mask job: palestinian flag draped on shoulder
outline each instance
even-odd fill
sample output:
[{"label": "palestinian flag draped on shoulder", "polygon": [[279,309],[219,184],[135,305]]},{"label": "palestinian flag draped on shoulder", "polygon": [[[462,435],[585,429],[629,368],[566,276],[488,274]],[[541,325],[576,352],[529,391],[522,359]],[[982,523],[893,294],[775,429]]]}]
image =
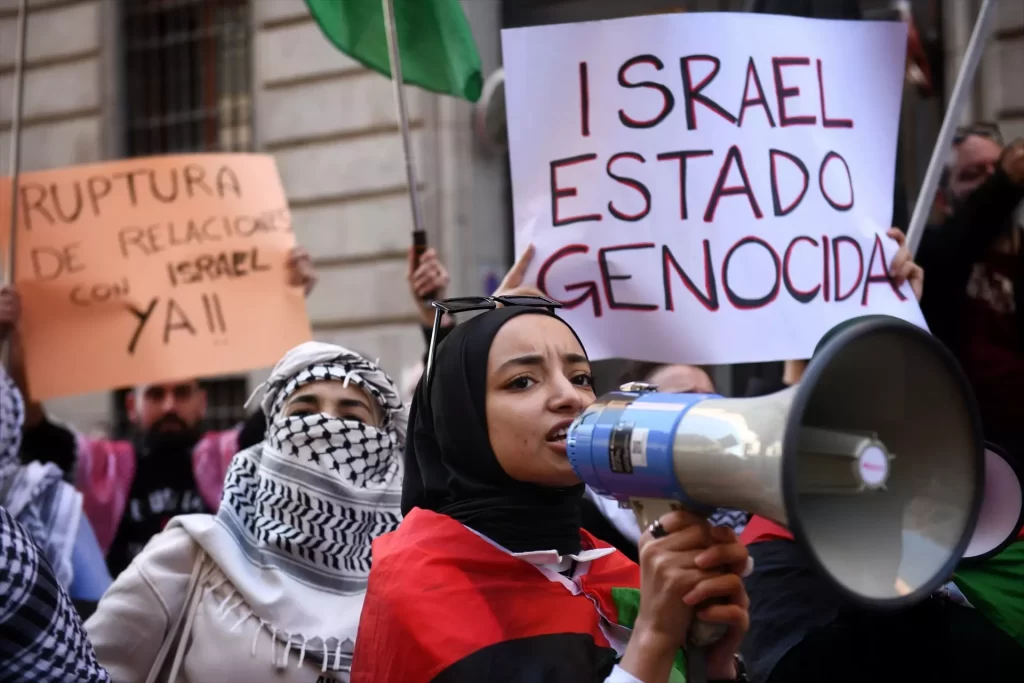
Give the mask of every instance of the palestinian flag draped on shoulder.
[{"label": "palestinian flag draped on shoulder", "polygon": [[[393,0],[396,27],[404,82],[432,91],[474,101],[480,98],[483,82],[480,58],[469,25],[458,0]],[[330,42],[339,50],[371,69],[389,77],[391,72],[383,9],[381,0],[305,0],[312,16]]]}]

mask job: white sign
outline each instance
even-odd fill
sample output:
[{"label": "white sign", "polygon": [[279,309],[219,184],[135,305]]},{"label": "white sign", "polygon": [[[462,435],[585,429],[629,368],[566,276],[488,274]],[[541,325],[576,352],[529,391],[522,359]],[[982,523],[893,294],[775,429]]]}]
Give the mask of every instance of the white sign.
[{"label": "white sign", "polygon": [[542,291],[566,304],[561,314],[579,331],[593,359],[616,357],[699,364],[756,362],[809,357],[823,333],[844,320],[869,313],[886,313],[925,325],[909,284],[897,291],[885,274],[898,246],[884,234],[890,224],[906,39],[904,23],[818,20],[756,14],[693,13],[504,30],[503,39],[517,253],[532,242],[537,250],[529,274]]}]

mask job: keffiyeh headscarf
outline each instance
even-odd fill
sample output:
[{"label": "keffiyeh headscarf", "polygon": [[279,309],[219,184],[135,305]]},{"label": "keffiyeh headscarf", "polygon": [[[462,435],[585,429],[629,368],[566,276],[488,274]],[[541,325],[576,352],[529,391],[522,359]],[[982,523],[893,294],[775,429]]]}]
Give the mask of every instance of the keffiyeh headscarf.
[{"label": "keffiyeh headscarf", "polygon": [[23,398],[16,384],[4,370],[0,367],[0,503],[25,530],[40,549],[51,565],[58,580],[64,587],[70,587],[73,577],[72,553],[81,518],[82,508],[82,495],[63,480],[63,474],[55,464],[34,462],[22,466],[19,458],[22,430],[25,413]]},{"label": "keffiyeh headscarf", "polygon": [[[194,536],[245,599],[256,616],[291,644],[298,638],[310,656],[322,656],[325,669],[348,669],[370,569],[372,539],[399,526],[403,451],[408,417],[394,382],[374,363],[351,351],[334,345],[311,342],[295,347],[278,363],[266,384],[262,405],[268,422],[264,441],[236,455],[229,469],[216,522],[231,539],[225,543],[222,534],[203,531],[197,516],[179,518],[179,523]],[[383,418],[380,428],[322,413],[302,416],[283,415],[288,399],[304,385],[331,380],[361,389],[378,405]]]},{"label": "keffiyeh headscarf", "polygon": [[0,572],[0,681],[30,681],[34,683],[109,683],[110,676],[98,663],[93,649],[67,591],[55,577],[51,567],[24,528],[0,506],[0,557],[3,563]]}]

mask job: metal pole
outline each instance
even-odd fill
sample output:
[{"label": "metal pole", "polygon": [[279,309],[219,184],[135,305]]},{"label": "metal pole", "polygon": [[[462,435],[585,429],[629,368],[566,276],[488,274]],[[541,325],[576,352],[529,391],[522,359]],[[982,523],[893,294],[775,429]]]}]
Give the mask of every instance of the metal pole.
[{"label": "metal pole", "polygon": [[972,84],[994,21],[995,0],[984,0],[977,17],[972,34],[964,54],[958,75],[920,192],[917,199],[907,233],[907,245],[912,254],[917,252],[933,203],[938,185],[953,138],[968,98]]},{"label": "metal pole", "polygon": [[5,285],[13,285],[18,212],[21,151],[21,129],[23,106],[24,76],[24,67],[26,48],[27,0],[20,0],[18,8],[16,53],[11,134],[11,154],[9,175],[11,192],[8,241],[3,270],[3,281]]},{"label": "metal pole", "polygon": [[402,139],[406,172],[412,210],[414,232],[425,236],[425,230],[415,168],[415,160],[409,127],[408,116],[405,98],[404,83],[393,0],[382,0],[386,35],[389,51],[394,96]]}]

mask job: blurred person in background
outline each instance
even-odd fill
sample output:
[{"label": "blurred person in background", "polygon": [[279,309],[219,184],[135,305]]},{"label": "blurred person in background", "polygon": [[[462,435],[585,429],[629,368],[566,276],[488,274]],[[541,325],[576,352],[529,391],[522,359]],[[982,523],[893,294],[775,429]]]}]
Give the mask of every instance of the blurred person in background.
[{"label": "blurred person in background", "polygon": [[954,159],[949,172],[947,214],[943,223],[925,229],[916,260],[929,274],[920,305],[932,332],[956,354],[974,389],[982,415],[986,438],[1004,447],[1019,463],[1024,461],[1024,315],[1024,252],[1021,248],[1021,227],[1015,223],[1015,211],[1024,199],[1024,139],[1005,146],[997,125],[983,122],[957,130],[953,144]]},{"label": "blurred person in background", "polygon": [[[83,496],[64,480],[62,471],[55,464],[35,462],[22,463],[19,458],[25,412],[24,401],[20,390],[4,369],[0,366],[0,505],[25,529],[48,562],[57,580],[69,593],[79,610],[87,615],[111,582],[100,548],[90,524],[83,514]],[[20,317],[20,303],[14,288],[6,287],[0,290],[0,346],[7,342],[18,325]]]},{"label": "blurred person in background", "polygon": [[[239,428],[223,432],[209,432],[203,426],[208,399],[197,378],[174,382],[137,386],[126,395],[126,409],[134,430],[129,440],[91,439],[48,417],[40,403],[28,401],[21,459],[56,464],[75,481],[84,498],[84,508],[107,559],[111,575],[121,573],[146,544],[174,515],[216,511],[228,465],[237,450]],[[288,257],[288,286],[302,287],[308,296],[317,279],[308,253],[297,246]],[[24,366],[20,359],[22,351],[16,337],[12,349],[14,376],[24,392]]]},{"label": "blurred person in background", "polygon": [[269,422],[262,442],[239,453],[231,463],[218,513],[179,516],[154,538],[107,592],[86,627],[100,660],[116,682],[131,683],[156,679],[178,683],[269,681],[311,683],[316,680],[347,681],[370,565],[370,540],[399,526],[403,452],[408,416],[393,382],[376,364],[342,347],[309,341],[287,352],[267,380],[261,406]]}]

